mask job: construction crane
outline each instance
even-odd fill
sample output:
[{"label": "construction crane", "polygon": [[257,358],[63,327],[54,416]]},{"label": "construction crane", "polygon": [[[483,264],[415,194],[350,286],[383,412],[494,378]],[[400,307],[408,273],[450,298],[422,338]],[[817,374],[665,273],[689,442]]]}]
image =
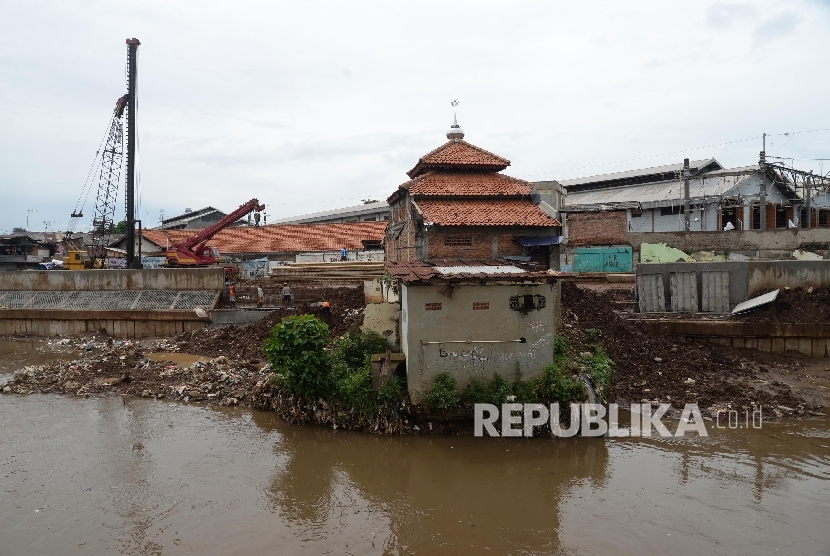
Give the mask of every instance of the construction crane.
[{"label": "construction crane", "polygon": [[71,215],[67,235],[73,233],[83,213],[83,207],[92,185],[89,178],[95,173],[98,177],[98,187],[92,223],[92,244],[90,257],[92,268],[105,268],[106,250],[115,226],[115,216],[116,202],[121,179],[122,169],[126,161],[125,190],[125,205],[127,268],[140,268],[140,251],[136,257],[136,224],[140,225],[140,220],[135,219],[136,159],[137,50],[140,42],[137,38],[126,39],[127,49],[127,93],[117,101],[101,148],[97,152],[85,186]]},{"label": "construction crane", "polygon": [[[254,211],[259,212],[265,210],[265,205],[259,203],[258,199],[251,199],[215,224],[200,231],[187,240],[166,250],[166,266],[209,266],[215,264],[220,255],[216,247],[207,247],[206,243],[220,231],[228,227],[241,218]],[[257,213],[254,218],[258,226],[259,218]]]}]

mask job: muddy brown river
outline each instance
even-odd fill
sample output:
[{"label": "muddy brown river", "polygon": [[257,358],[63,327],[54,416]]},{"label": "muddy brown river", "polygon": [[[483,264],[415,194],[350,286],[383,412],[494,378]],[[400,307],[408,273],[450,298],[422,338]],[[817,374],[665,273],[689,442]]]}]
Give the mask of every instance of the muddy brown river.
[{"label": "muddy brown river", "polygon": [[[710,430],[709,438],[595,439],[510,439],[459,437],[383,437],[286,424],[271,414],[242,409],[214,408],[140,399],[66,397],[34,394],[0,396],[0,554],[512,554],[830,554],[830,418],[764,424],[761,430]],[[28,359],[23,354],[11,365],[1,352],[0,374]]]}]

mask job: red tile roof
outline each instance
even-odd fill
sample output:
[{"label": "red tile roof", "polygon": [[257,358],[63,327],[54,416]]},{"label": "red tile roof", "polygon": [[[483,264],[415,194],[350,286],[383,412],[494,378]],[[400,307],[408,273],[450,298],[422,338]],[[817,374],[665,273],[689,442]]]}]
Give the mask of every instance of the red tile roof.
[{"label": "red tile roof", "polygon": [[497,171],[501,171],[510,165],[510,161],[495,154],[461,140],[450,140],[450,141],[421,157],[415,167],[407,173],[412,179],[431,169],[464,169],[469,170],[473,169]]},{"label": "red tile roof", "polygon": [[431,196],[528,196],[532,187],[531,183],[494,172],[441,172],[431,171],[399,186],[409,190],[410,195]]},{"label": "red tile roof", "polygon": [[553,227],[561,225],[557,220],[548,216],[537,206],[526,200],[505,199],[493,200],[450,200],[446,199],[434,200],[415,200],[422,213],[425,221],[444,226],[534,226]]},{"label": "red tile roof", "polygon": [[[333,251],[345,247],[350,250],[363,249],[362,240],[383,241],[387,222],[383,221],[374,222],[356,222],[321,224],[281,225],[254,227],[240,227],[226,228],[215,235],[206,245],[217,247],[222,254],[281,252]],[[168,237],[171,246],[182,242],[196,234],[199,230],[143,230],[143,237],[164,249],[168,244]]]}]

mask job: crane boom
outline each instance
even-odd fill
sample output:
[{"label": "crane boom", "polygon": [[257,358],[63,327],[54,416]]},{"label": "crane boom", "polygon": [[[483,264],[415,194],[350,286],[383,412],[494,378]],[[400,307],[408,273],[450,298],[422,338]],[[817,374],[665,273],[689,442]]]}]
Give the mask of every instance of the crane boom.
[{"label": "crane boom", "polygon": [[212,265],[216,262],[215,254],[206,251],[206,243],[215,235],[252,211],[265,211],[265,205],[259,203],[258,199],[252,199],[211,226],[200,231],[185,241],[167,250],[166,255],[168,266]]}]

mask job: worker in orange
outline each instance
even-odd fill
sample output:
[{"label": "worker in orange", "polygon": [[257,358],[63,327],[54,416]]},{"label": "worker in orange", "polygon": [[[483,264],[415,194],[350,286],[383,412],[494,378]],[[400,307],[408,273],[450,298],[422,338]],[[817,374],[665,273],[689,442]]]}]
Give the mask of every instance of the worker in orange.
[{"label": "worker in orange", "polygon": [[229,300],[233,308],[235,308],[236,300],[236,294],[235,287],[233,283],[231,283],[228,288],[228,290]]},{"label": "worker in orange", "polygon": [[323,301],[321,305],[320,312],[321,315],[326,315],[331,316],[331,310],[330,305],[328,301]]}]

